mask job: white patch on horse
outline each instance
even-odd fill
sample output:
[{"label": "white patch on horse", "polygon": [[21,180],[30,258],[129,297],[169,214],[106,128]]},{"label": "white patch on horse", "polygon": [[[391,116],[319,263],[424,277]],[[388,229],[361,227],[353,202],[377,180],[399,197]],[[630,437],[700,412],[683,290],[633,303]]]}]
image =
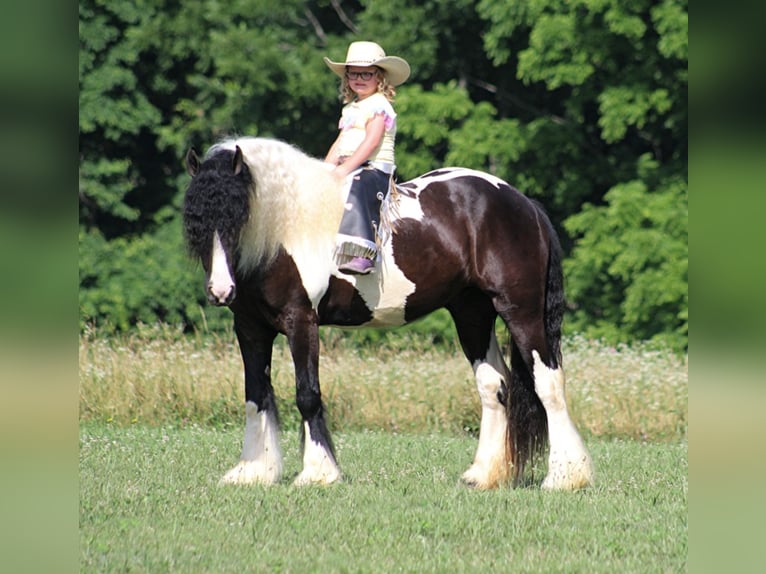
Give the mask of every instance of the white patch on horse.
[{"label": "white patch on horse", "polygon": [[353,276],[337,273],[338,277],[351,283],[355,287],[368,309],[372,312],[373,318],[362,326],[371,327],[400,326],[405,324],[405,316],[404,309],[408,296],[415,291],[415,284],[407,279],[395,262],[390,242],[381,246],[374,273],[361,276]]},{"label": "white patch on horse", "polygon": [[426,186],[433,182],[451,181],[459,177],[471,177],[483,179],[495,187],[499,188],[508,186],[507,182],[490,174],[466,168],[458,167],[446,167],[427,173],[407,183],[414,184],[418,189],[418,193]]},{"label": "white patch on horse", "polygon": [[309,242],[303,245],[286,248],[296,265],[303,285],[315,311],[321,299],[329,285],[329,278],[331,274],[337,267],[332,258],[332,250],[334,246],[328,251],[327,246],[320,243],[313,244]]},{"label": "white patch on horse", "polygon": [[548,466],[548,473],[542,484],[542,489],[557,490],[577,490],[593,484],[593,468],[591,458],[571,418],[566,404],[564,375],[561,368],[551,369],[544,364],[537,351],[533,350],[535,389],[546,411],[548,422],[550,448]]},{"label": "white patch on horse", "polygon": [[405,324],[405,306],[407,299],[416,289],[416,285],[406,277],[396,263],[392,242],[392,237],[397,224],[401,219],[414,219],[420,221],[424,216],[417,194],[413,197],[400,193],[394,202],[390,193],[381,206],[381,220],[389,225],[382,225],[379,231],[380,245],[374,273],[357,277],[336,272],[336,276],[353,284],[373,316],[372,320],[363,325],[371,327],[401,326]]},{"label": "white patch on horse", "polygon": [[272,411],[259,411],[255,403],[248,401],[246,405],[246,420],[242,452],[240,462],[225,474],[219,483],[224,484],[263,484],[268,485],[277,483],[282,473],[282,456],[279,441],[278,427],[275,415]]},{"label": "white patch on horse", "polygon": [[493,330],[489,347],[485,361],[477,360],[472,364],[482,408],[478,445],[473,464],[462,476],[462,480],[469,485],[482,489],[494,488],[508,479],[510,469],[506,448],[507,422],[505,408],[497,398],[503,380],[504,362]]},{"label": "white patch on horse", "polygon": [[339,480],[341,475],[339,470],[331,454],[321,445],[315,442],[311,438],[308,423],[304,421],[305,440],[304,444],[303,469],[294,481],[294,485],[301,486],[312,484],[330,484]]},{"label": "white patch on horse", "polygon": [[231,294],[234,287],[234,282],[230,272],[225,252],[222,245],[218,231],[215,231],[213,238],[212,256],[210,277],[208,281],[208,288],[209,294],[219,302],[224,303]]},{"label": "white patch on horse", "polygon": [[[401,188],[399,192],[395,194],[389,194],[384,201],[381,208],[383,220],[389,219],[395,227],[397,221],[403,219],[412,219],[421,222],[424,216],[420,202],[419,196],[424,187],[419,184],[419,178],[407,183],[406,187]],[[382,238],[387,239],[386,234]]]}]

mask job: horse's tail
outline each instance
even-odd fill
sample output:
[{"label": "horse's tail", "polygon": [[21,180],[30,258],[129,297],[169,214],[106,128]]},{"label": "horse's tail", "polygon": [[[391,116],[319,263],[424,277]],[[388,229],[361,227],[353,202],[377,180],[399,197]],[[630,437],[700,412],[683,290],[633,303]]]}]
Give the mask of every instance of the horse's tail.
[{"label": "horse's tail", "polygon": [[549,242],[547,276],[546,280],[544,318],[546,340],[551,363],[550,368],[554,369],[560,367],[562,362],[561,343],[561,329],[565,308],[564,282],[562,264],[562,250],[558,236],[549,218],[538,204],[538,207],[542,220],[546,225]]},{"label": "horse's tail", "polygon": [[[526,363],[518,346],[512,341],[511,348],[511,362],[513,367],[511,371],[510,398],[506,405],[508,426],[510,457],[513,468],[512,475],[514,482],[518,482],[522,475],[526,464],[547,448],[548,430],[546,412],[535,390],[534,378],[531,370],[533,365]],[[564,286],[562,266],[562,252],[558,236],[550,220],[541,205],[532,200],[548,240],[547,267],[546,274],[543,325],[548,353],[548,366],[554,369],[561,365],[561,328],[565,307]]]}]

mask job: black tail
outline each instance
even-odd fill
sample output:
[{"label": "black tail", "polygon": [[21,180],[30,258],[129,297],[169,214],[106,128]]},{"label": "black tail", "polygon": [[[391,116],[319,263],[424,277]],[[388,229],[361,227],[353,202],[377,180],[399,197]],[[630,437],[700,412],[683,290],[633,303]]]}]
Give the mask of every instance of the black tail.
[{"label": "black tail", "polygon": [[512,342],[511,347],[511,367],[509,389],[510,399],[506,404],[506,410],[508,425],[508,446],[512,468],[511,476],[514,484],[518,484],[524,473],[526,465],[545,450],[547,443],[547,417],[543,406],[534,389],[534,379],[522,357],[518,346]]},{"label": "black tail", "polygon": [[562,366],[561,339],[561,329],[565,308],[564,280],[562,266],[562,250],[558,236],[550,220],[539,205],[538,208],[547,227],[549,242],[548,267],[547,271],[544,316],[546,340],[550,356],[551,363],[549,367],[554,369]]},{"label": "black tail", "polygon": [[[509,388],[510,400],[505,404],[508,420],[508,442],[513,470],[512,475],[514,482],[518,483],[524,472],[526,465],[536,456],[543,453],[547,446],[548,433],[547,418],[544,408],[535,390],[533,373],[530,371],[532,364],[525,361],[518,346],[512,341],[511,348],[511,375]],[[543,324],[547,350],[547,366],[555,369],[562,364],[561,345],[561,329],[565,305],[561,247],[556,231],[541,206],[533,201],[545,228],[548,240],[547,269],[545,284],[545,295]]]}]

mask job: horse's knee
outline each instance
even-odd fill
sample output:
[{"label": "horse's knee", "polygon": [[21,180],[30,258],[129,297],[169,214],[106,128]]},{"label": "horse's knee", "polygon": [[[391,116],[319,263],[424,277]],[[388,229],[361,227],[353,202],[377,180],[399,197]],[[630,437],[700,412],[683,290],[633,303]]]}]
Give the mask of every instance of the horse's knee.
[{"label": "horse's knee", "polygon": [[320,392],[311,389],[299,387],[296,394],[296,404],[304,420],[310,420],[320,411],[322,406]]}]

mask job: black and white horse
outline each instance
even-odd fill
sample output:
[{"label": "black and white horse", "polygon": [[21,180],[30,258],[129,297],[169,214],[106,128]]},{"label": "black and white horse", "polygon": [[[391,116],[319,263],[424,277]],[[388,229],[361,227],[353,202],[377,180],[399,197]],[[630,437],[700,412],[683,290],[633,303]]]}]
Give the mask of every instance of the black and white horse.
[{"label": "black and white horse", "polygon": [[[226,483],[276,483],[282,474],[276,407],[271,380],[272,345],[278,333],[286,335],[294,362],[297,405],[303,420],[303,467],[294,484],[333,483],[341,478],[324,415],[318,373],[319,352],[318,325],[373,327],[404,325],[444,306],[451,313],[465,355],[472,366],[482,406],[478,447],[472,464],[461,477],[467,484],[483,490],[520,477],[529,458],[549,444],[548,472],[541,487],[574,490],[592,483],[592,461],[567,409],[560,346],[560,332],[564,301],[559,242],[548,218],[539,206],[505,182],[486,173],[460,168],[438,169],[403,184],[383,202],[378,262],[372,275],[354,276],[339,273],[334,257],[336,235],[344,206],[343,183],[320,161],[283,142],[259,138],[239,138],[216,144],[200,160],[192,149],[187,156],[187,168],[192,177],[184,201],[184,228],[189,251],[201,261],[206,275],[205,291],[211,304],[230,306],[244,365],[246,422],[240,462],[221,479]],[[505,363],[494,332],[495,319],[499,314],[511,333],[511,370]]]}]

